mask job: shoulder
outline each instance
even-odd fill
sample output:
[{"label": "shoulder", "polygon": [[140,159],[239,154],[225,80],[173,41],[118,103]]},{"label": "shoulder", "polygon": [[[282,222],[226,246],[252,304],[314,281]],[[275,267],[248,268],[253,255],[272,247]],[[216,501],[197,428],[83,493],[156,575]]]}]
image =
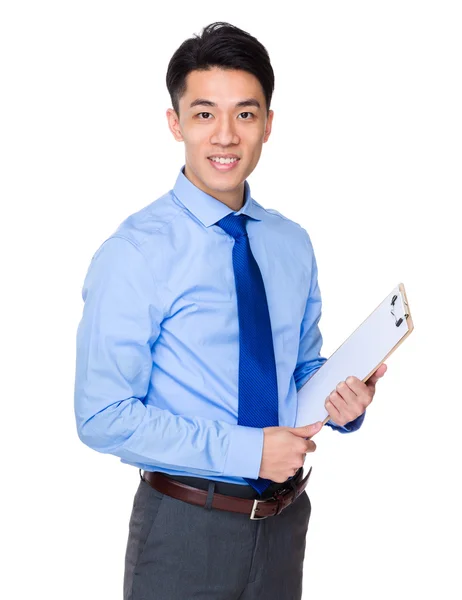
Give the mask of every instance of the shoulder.
[{"label": "shoulder", "polygon": [[289,236],[292,241],[300,243],[302,247],[306,247],[310,252],[312,248],[310,237],[306,229],[301,225],[295,221],[287,217],[275,209],[264,207],[254,200],[255,212],[256,216],[262,220],[271,229],[273,233],[279,236],[285,237]]},{"label": "shoulder", "polygon": [[118,227],[111,237],[114,236],[125,238],[136,246],[141,248],[157,234],[160,239],[168,232],[177,218],[183,216],[184,213],[180,206],[174,202],[172,192],[170,191],[151,203],[134,213],[128,216]]},{"label": "shoulder", "polygon": [[180,206],[174,202],[172,191],[170,191],[139,210],[127,216],[109,236],[103,240],[93,256],[94,259],[104,248],[106,252],[110,248],[122,253],[133,254],[133,247],[143,254],[147,249],[148,244],[161,244],[168,234],[176,219],[183,216],[184,212]]}]

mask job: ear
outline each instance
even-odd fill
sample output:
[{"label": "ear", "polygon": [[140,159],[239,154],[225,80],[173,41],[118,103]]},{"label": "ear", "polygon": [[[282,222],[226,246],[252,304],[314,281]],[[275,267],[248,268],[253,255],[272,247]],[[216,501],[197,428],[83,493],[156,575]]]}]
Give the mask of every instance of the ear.
[{"label": "ear", "polygon": [[178,116],[175,110],[171,109],[167,109],[166,114],[169,128],[173,135],[176,141],[184,141],[182,135]]},{"label": "ear", "polygon": [[271,133],[272,127],[272,123],[274,115],[274,111],[270,110],[268,114],[268,115],[265,128],[265,132],[264,136],[263,143],[266,143]]}]

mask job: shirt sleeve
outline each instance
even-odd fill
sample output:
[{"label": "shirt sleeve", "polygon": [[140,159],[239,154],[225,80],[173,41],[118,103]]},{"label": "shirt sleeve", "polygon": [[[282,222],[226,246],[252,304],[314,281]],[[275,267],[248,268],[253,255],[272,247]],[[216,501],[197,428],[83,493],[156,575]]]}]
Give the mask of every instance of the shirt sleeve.
[{"label": "shirt sleeve", "polygon": [[[328,359],[321,356],[321,351],[323,340],[319,325],[322,314],[322,301],[318,279],[318,270],[317,263],[313,247],[308,234],[306,234],[311,256],[311,277],[309,291],[304,315],[301,326],[299,350],[296,368],[294,374],[297,392],[310,378]],[[359,417],[343,426],[338,425],[331,420],[328,421],[324,424],[341,433],[349,433],[355,431],[360,428],[365,416],[365,412]]]},{"label": "shirt sleeve", "polygon": [[364,413],[352,421],[348,422],[343,426],[338,425],[330,419],[326,424],[327,425],[341,433],[349,433],[358,430],[361,426],[364,420],[366,412]]},{"label": "shirt sleeve", "polygon": [[140,248],[127,238],[115,234],[103,243],[93,257],[86,275],[82,293],[84,304],[83,313],[77,332],[74,405],[78,436],[82,442],[97,451],[115,455],[128,462],[189,472],[202,476],[231,476],[258,479],[263,448],[263,430],[202,418],[177,415],[145,402],[151,380],[152,366],[152,348],[160,334],[164,311],[154,274]]},{"label": "shirt sleeve", "polygon": [[294,374],[297,392],[320,367],[327,361],[327,358],[321,356],[320,352],[322,347],[323,341],[319,326],[319,322],[322,314],[322,304],[320,291],[318,283],[318,272],[316,259],[310,240],[307,234],[307,238],[311,260],[311,277],[309,287],[307,300],[300,330],[300,336],[299,349],[296,366]]}]

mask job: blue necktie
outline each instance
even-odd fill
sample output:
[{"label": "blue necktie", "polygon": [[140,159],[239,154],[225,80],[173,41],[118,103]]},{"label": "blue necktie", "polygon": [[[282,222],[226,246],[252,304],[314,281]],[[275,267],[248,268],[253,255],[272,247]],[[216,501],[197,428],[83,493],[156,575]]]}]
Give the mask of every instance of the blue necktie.
[{"label": "blue necktie", "polygon": [[[279,425],[277,378],[271,324],[264,284],[259,267],[252,253],[246,228],[247,215],[242,215],[229,214],[216,224],[235,239],[232,256],[237,297],[239,328],[239,400],[238,425],[261,428]],[[273,481],[259,477],[258,479],[244,479],[261,494]]]}]

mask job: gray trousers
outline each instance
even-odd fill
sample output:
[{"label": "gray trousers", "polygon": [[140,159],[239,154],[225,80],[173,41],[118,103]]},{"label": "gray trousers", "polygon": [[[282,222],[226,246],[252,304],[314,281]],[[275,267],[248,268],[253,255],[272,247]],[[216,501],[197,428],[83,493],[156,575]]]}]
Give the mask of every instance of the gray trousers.
[{"label": "gray trousers", "polygon": [[[305,491],[279,515],[258,521],[250,520],[247,515],[192,505],[160,493],[141,478],[135,497],[130,520],[125,562],[124,585],[124,600],[262,600],[299,600],[302,596],[302,574],[306,537],[312,505]],[[208,481],[203,479],[175,477],[175,479],[209,491],[209,503],[214,492],[250,498],[260,498],[252,487]],[[274,484],[263,497],[270,495],[274,489]]]}]

